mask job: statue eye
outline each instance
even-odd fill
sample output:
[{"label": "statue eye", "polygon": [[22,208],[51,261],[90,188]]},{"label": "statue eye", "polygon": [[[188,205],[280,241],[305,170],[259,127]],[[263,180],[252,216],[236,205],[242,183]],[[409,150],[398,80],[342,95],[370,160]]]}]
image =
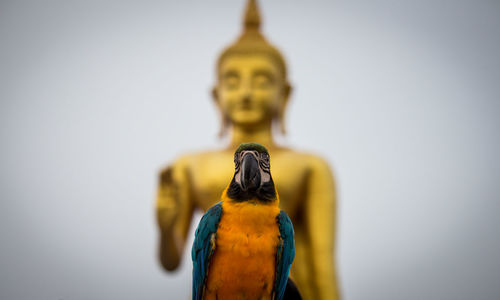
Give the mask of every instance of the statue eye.
[{"label": "statue eye", "polygon": [[270,86],[270,82],[268,78],[264,76],[259,76],[255,78],[254,83],[255,87],[258,88],[268,88]]},{"label": "statue eye", "polygon": [[240,80],[239,76],[237,74],[233,73],[229,73],[224,76],[223,81],[224,87],[226,87],[228,89],[235,89],[239,86]]},{"label": "statue eye", "polygon": [[266,70],[258,70],[253,76],[252,81],[254,89],[255,88],[261,89],[265,89],[269,88],[273,85],[274,81],[273,75],[270,72]]}]

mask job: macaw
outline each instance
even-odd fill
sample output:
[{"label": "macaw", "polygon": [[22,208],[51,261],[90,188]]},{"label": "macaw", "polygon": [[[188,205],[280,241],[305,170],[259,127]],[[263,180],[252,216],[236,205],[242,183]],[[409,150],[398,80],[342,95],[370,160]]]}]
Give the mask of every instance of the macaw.
[{"label": "macaw", "polygon": [[256,143],[246,143],[239,146],[234,154],[235,172],[231,182],[222,194],[220,202],[210,208],[203,216],[197,228],[191,254],[193,262],[193,283],[192,300],[213,299],[283,299],[286,289],[288,294],[295,288],[288,277],[295,254],[293,225],[287,214],[278,207],[279,197],[271,176],[269,153],[265,147]]}]

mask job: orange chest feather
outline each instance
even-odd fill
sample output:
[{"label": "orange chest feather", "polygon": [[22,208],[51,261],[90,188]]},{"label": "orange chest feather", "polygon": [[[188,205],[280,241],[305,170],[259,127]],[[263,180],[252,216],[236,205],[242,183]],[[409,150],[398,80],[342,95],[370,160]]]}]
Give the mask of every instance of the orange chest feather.
[{"label": "orange chest feather", "polygon": [[243,292],[249,297],[251,293],[258,298],[272,294],[275,272],[275,258],[277,246],[279,242],[279,231],[276,218],[280,211],[278,207],[272,204],[266,205],[262,204],[256,205],[247,202],[243,203],[234,203],[223,201],[223,212],[217,232],[216,249],[210,265],[207,287],[208,294],[227,295],[236,295]]},{"label": "orange chest feather", "polygon": [[261,254],[271,254],[270,251],[274,254],[278,241],[279,232],[277,224],[276,217],[279,213],[279,208],[274,206],[266,205],[256,205],[249,203],[223,203],[223,214],[217,232],[217,251],[222,250],[222,251],[231,250],[228,254],[245,256],[252,254],[258,255]]}]

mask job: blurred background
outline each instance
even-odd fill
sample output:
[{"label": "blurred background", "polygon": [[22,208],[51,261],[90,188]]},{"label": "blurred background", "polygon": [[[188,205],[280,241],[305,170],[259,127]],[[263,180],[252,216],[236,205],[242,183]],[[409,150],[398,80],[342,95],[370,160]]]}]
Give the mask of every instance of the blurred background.
[{"label": "blurred background", "polygon": [[[209,93],[215,81],[215,60],[220,51],[239,34],[244,1],[224,0],[200,1],[0,1],[0,299],[187,299],[191,291],[191,262],[187,252],[180,271],[168,274],[161,270],[157,258],[157,230],[154,217],[154,201],[158,170],[185,152],[223,146],[217,139],[218,116]],[[500,159],[500,2],[492,0],[444,0],[260,1],[265,36],[282,50],[290,67],[290,80],[294,87],[287,118],[288,135],[283,143],[321,155],[331,163],[338,186],[338,220],[337,257],[339,278],[344,299],[500,299]]]}]

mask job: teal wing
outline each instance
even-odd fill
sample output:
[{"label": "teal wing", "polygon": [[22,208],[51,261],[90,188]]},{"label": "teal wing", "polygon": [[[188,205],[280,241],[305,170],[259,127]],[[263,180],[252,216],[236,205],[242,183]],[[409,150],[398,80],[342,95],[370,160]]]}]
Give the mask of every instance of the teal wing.
[{"label": "teal wing", "polygon": [[295,254],[294,237],[294,232],[292,223],[289,217],[284,211],[280,211],[280,213],[277,217],[277,221],[280,233],[280,242],[277,249],[276,258],[276,272],[274,288],[274,298],[280,300],[283,298],[289,274],[291,265],[294,259]]},{"label": "teal wing", "polygon": [[211,258],[215,250],[215,244],[217,228],[222,215],[222,202],[219,202],[207,211],[202,218],[196,230],[195,237],[191,252],[193,264],[193,279],[192,300],[201,300],[203,295],[205,282],[208,274],[208,270]]}]

